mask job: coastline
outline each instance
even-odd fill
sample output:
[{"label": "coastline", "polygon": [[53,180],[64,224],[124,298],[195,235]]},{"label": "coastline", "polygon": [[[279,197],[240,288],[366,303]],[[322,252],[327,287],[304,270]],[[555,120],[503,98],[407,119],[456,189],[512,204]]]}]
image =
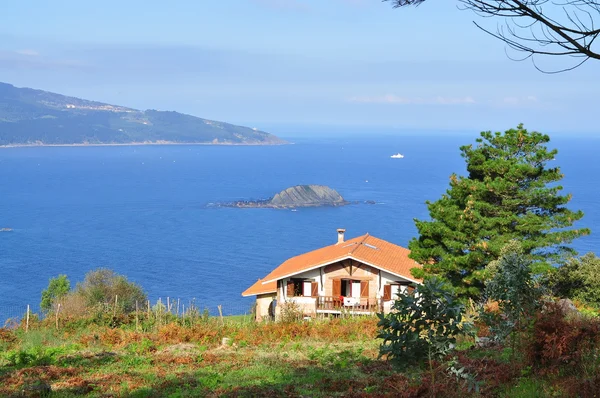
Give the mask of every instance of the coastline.
[{"label": "coastline", "polygon": [[148,146],[153,145],[157,146],[164,145],[198,145],[221,146],[268,146],[289,145],[294,143],[285,141],[276,143],[243,143],[221,142],[214,143],[212,142],[182,142],[160,141],[158,142],[142,142],[120,143],[84,143],[62,144],[45,144],[41,143],[21,144],[14,144],[0,145],[0,148],[13,148],[36,147],[91,147],[114,146]]}]

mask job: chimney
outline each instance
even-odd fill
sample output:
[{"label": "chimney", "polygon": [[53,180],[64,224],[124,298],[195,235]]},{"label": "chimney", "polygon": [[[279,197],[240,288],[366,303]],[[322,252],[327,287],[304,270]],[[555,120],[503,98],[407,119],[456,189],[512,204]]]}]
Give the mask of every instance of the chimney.
[{"label": "chimney", "polygon": [[339,244],[344,243],[344,239],[345,229],[337,229],[338,236],[338,240],[337,244]]}]

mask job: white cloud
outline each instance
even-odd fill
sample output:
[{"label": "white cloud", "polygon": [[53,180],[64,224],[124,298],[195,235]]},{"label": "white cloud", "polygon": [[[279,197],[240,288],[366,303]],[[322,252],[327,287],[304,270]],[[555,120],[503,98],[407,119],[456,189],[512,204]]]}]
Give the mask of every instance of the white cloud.
[{"label": "white cloud", "polygon": [[403,97],[391,94],[380,96],[355,96],[347,99],[348,102],[361,103],[391,104],[408,105],[454,105],[473,104],[476,102],[471,96],[459,97],[449,97],[439,96],[422,98],[424,97]]},{"label": "white cloud", "polygon": [[37,51],[29,49],[21,49],[14,52],[20,55],[31,56],[39,56],[39,54]]},{"label": "white cloud", "polygon": [[63,59],[44,56],[32,50],[4,51],[0,49],[0,68],[14,69],[18,70],[29,69],[66,69],[70,70],[75,69],[89,69],[89,65],[84,62],[79,60]]}]

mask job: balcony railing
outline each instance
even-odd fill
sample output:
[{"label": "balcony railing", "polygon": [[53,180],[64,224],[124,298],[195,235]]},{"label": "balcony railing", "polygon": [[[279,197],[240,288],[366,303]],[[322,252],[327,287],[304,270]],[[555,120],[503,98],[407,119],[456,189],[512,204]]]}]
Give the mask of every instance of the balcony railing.
[{"label": "balcony railing", "polygon": [[316,307],[317,311],[321,310],[326,311],[347,311],[370,312],[378,312],[383,305],[382,301],[376,298],[349,298],[324,296],[317,297]]}]

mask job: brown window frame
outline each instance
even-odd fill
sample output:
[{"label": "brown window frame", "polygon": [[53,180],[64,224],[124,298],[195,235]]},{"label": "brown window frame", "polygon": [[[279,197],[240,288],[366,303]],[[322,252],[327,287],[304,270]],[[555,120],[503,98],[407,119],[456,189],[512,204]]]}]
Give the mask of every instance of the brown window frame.
[{"label": "brown window frame", "polygon": [[332,280],[332,297],[342,297],[342,287],[342,281],[350,281],[350,293],[348,296],[348,291],[346,291],[346,295],[344,297],[352,297],[352,289],[353,283],[360,283],[360,292],[359,294],[360,298],[369,298],[369,286],[370,280],[357,279],[351,278],[337,278]]},{"label": "brown window frame", "polygon": [[[318,283],[310,279],[292,278],[287,281],[287,297],[318,297]],[[304,295],[304,282],[311,282],[311,295],[309,296]],[[316,293],[316,295],[312,294]]]},{"label": "brown window frame", "polygon": [[369,296],[369,281],[363,281],[365,280],[361,281],[360,282],[360,298],[368,298]]},{"label": "brown window frame", "polygon": [[407,290],[408,293],[412,293],[415,289],[415,288],[414,284],[410,283],[401,283],[398,282],[394,283],[389,283],[384,285],[384,289],[383,298],[384,301],[396,300],[396,298],[392,296],[391,289],[392,291],[392,286],[398,286],[399,288],[402,286],[406,286]]},{"label": "brown window frame", "polygon": [[391,284],[385,284],[384,287],[383,299],[384,301],[388,301],[392,300],[391,293]]}]

